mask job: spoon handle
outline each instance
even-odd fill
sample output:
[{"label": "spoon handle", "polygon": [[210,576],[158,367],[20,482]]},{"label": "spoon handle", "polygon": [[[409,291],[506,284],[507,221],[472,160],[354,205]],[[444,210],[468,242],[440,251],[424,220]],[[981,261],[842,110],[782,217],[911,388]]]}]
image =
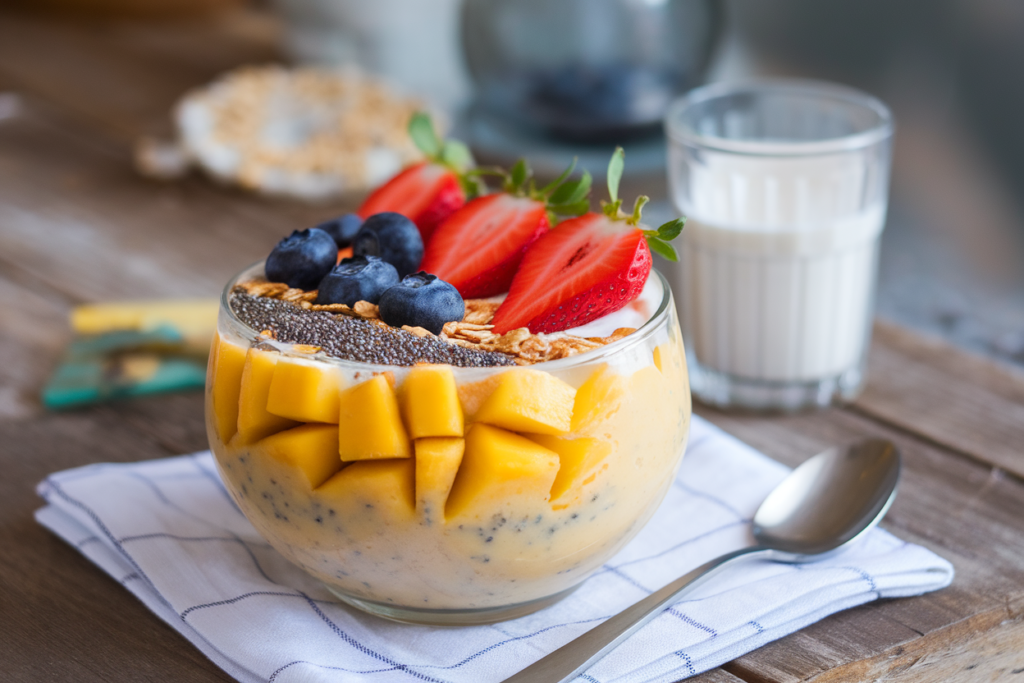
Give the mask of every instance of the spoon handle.
[{"label": "spoon handle", "polygon": [[507,679],[501,683],[566,683],[604,656],[685,594],[706,581],[732,560],[752,553],[765,552],[764,548],[756,546],[738,550],[721,556],[702,565],[636,603]]}]

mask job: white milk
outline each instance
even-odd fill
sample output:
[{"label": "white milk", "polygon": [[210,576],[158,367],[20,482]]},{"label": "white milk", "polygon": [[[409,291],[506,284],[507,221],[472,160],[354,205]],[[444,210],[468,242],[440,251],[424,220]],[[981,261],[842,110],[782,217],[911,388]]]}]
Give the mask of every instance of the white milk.
[{"label": "white milk", "polygon": [[699,361],[709,369],[749,379],[773,381],[810,381],[836,376],[860,362],[867,342],[876,265],[878,236],[884,224],[884,207],[878,207],[809,231],[768,232],[689,221],[681,247],[680,297],[683,327]]},{"label": "white milk", "polygon": [[871,191],[882,181],[870,157],[850,153],[802,157],[762,158],[729,154],[707,154],[696,164],[691,160],[685,169],[685,191],[676,193],[675,203],[689,219],[680,244],[681,262],[674,270],[672,283],[678,297],[683,330],[691,352],[703,367],[744,380],[776,382],[811,382],[835,377],[861,364],[869,338],[879,237],[885,221],[885,194]]}]

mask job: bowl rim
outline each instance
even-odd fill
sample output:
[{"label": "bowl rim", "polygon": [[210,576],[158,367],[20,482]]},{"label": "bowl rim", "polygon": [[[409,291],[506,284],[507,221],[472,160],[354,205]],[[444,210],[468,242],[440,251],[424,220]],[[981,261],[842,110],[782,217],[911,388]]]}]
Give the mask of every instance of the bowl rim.
[{"label": "bowl rim", "polygon": [[[651,274],[657,278],[662,290],[661,299],[655,311],[644,324],[633,333],[599,348],[564,358],[525,365],[473,366],[447,366],[457,373],[504,371],[518,367],[542,368],[546,371],[561,370],[600,361],[619,354],[642,344],[666,326],[674,305],[671,289],[665,276],[652,266]],[[294,349],[300,344],[262,339],[259,332],[241,321],[230,306],[229,299],[235,286],[244,279],[262,273],[264,259],[248,266],[229,279],[221,294],[219,303],[218,332],[224,319],[234,334],[251,342],[262,341],[285,355],[337,365],[350,370],[376,373],[399,370],[406,371],[415,366],[391,365],[352,360],[318,352],[312,354]]]}]

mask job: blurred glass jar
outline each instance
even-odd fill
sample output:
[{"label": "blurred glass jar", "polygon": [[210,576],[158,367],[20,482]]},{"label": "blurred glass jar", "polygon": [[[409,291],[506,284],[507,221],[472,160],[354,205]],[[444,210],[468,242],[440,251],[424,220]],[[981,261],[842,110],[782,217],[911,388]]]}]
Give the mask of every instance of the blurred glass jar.
[{"label": "blurred glass jar", "polygon": [[658,131],[669,103],[678,95],[702,82],[722,25],[722,5],[717,0],[465,0],[462,11],[462,42],[468,68],[477,89],[477,102],[487,113],[503,116],[567,139],[597,142],[649,134]]}]

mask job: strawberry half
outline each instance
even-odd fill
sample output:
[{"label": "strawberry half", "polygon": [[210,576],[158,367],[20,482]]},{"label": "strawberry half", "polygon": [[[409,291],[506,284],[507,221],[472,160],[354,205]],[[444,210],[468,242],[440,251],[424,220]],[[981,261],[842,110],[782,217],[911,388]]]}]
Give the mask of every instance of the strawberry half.
[{"label": "strawberry half", "polygon": [[668,242],[678,236],[683,226],[683,218],[672,221],[653,231],[639,227],[640,214],[648,198],[638,197],[632,216],[623,214],[617,192],[622,171],[623,151],[618,147],[609,166],[609,191],[612,201],[604,205],[603,213],[589,213],[565,221],[544,235],[528,249],[512,281],[508,296],[498,309],[492,322],[494,334],[502,334],[525,326],[533,333],[550,333],[580,326],[622,308],[641,294],[652,265],[651,248],[674,261],[675,251]]},{"label": "strawberry half", "polygon": [[505,178],[503,192],[474,199],[446,219],[437,229],[426,248],[421,268],[452,284],[464,298],[480,298],[507,292],[523,257],[530,245],[547,233],[557,215],[579,214],[587,209],[586,196],[590,189],[591,179],[585,172],[580,180],[567,182],[575,163],[553,182],[538,190],[530,177],[530,172],[524,160],[520,160],[509,173],[499,172]]},{"label": "strawberry half", "polygon": [[565,221],[538,240],[526,254],[512,282],[507,298],[498,309],[492,322],[496,335],[527,326],[532,333],[549,333],[579,326],[621,308],[640,295],[650,271],[652,258],[641,230],[598,213],[588,213],[583,216]]},{"label": "strawberry half", "polygon": [[439,140],[428,114],[418,112],[411,117],[408,130],[413,141],[428,160],[408,167],[371,193],[356,212],[364,219],[376,213],[395,212],[403,214],[416,224],[425,244],[438,224],[466,203],[467,196],[475,196],[481,189],[477,178],[468,173],[474,163],[468,148],[458,140]]},{"label": "strawberry half", "polygon": [[356,212],[364,219],[374,214],[384,212],[395,212],[403,214],[416,224],[424,241],[428,240],[438,224],[466,203],[466,195],[455,172],[439,163],[422,162],[404,170],[370,194]]}]

